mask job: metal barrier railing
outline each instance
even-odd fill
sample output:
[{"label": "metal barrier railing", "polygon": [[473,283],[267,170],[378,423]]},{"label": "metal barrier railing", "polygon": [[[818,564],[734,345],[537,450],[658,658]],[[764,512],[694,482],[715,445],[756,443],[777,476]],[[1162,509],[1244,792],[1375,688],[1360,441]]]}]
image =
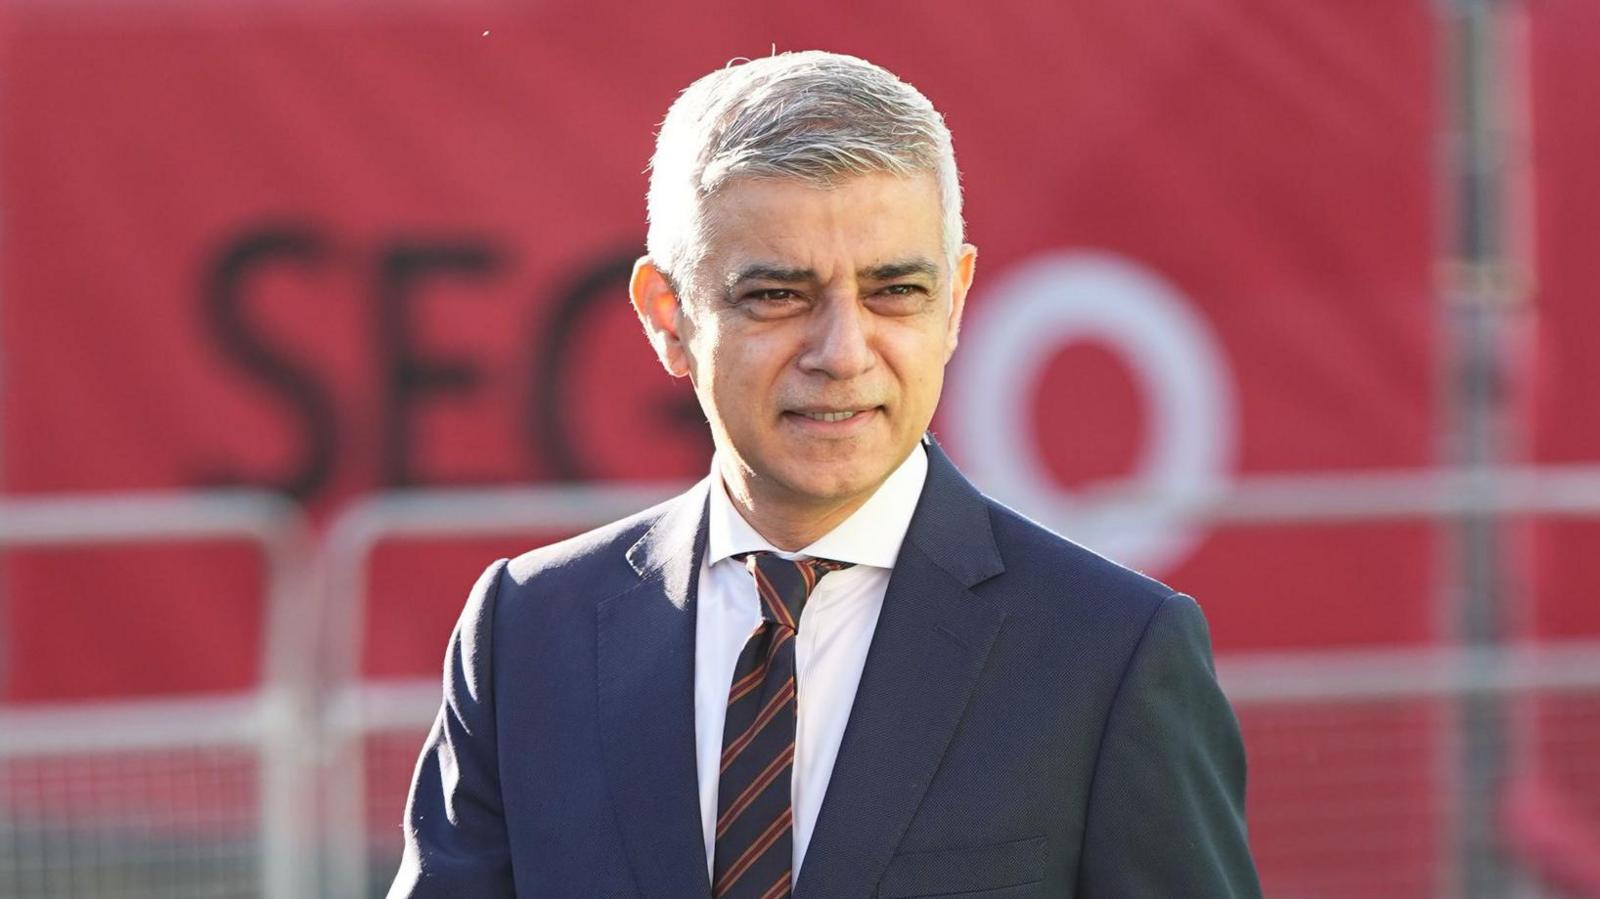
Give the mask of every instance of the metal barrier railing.
[{"label": "metal barrier railing", "polygon": [[[439,688],[435,681],[360,682],[355,667],[365,619],[365,570],[371,550],[385,540],[400,537],[459,538],[558,530],[575,531],[614,520],[675,492],[681,484],[643,487],[551,487],[510,492],[429,490],[372,498],[347,507],[333,522],[323,553],[324,595],[332,605],[328,631],[348,666],[337,672],[321,726],[330,748],[327,759],[341,774],[330,785],[330,880],[338,896],[370,896],[364,736],[403,729],[419,736],[438,708]],[[1600,520],[1600,465],[1460,471],[1382,471],[1241,477],[1224,492],[1173,498],[1112,489],[1096,492],[1095,515],[1116,506],[1162,504],[1167,512],[1207,526],[1353,524],[1402,521],[1447,522],[1468,515],[1523,516]],[[1219,659],[1219,677],[1238,705],[1410,697],[1456,698],[1481,693],[1504,694],[1573,689],[1600,691],[1600,644],[1569,645],[1231,655]]]},{"label": "metal barrier railing", "polygon": [[370,896],[366,807],[366,764],[362,743],[375,711],[387,711],[395,723],[430,700],[432,705],[421,720],[430,720],[440,698],[438,683],[401,685],[363,683],[358,675],[367,604],[366,567],[369,553],[385,539],[412,536],[463,538],[514,533],[584,530],[632,514],[678,492],[680,485],[647,486],[557,486],[494,490],[416,490],[375,496],[348,506],[331,522],[325,539],[320,579],[329,605],[323,619],[331,652],[324,669],[331,675],[323,721],[327,765],[340,773],[328,781],[327,799],[329,896]]},{"label": "metal barrier railing", "polygon": [[66,759],[132,751],[242,749],[253,761],[258,810],[255,882],[263,899],[302,899],[315,894],[314,791],[316,782],[313,648],[316,644],[314,602],[307,578],[311,556],[307,529],[299,509],[278,495],[251,491],[69,495],[0,499],[0,547],[76,547],[202,541],[244,542],[259,548],[265,562],[266,615],[261,651],[263,670],[260,685],[245,694],[10,709],[0,708],[0,763],[34,757],[56,766]]},{"label": "metal barrier railing", "polygon": [[[373,549],[394,538],[444,539],[576,531],[623,517],[681,489],[681,485],[410,492],[367,497],[334,517],[313,557],[305,522],[293,506],[274,495],[251,493],[50,497],[0,500],[0,546],[80,546],[201,540],[250,542],[264,553],[268,595],[261,685],[245,694],[0,710],[0,762],[30,757],[64,758],[181,748],[245,751],[261,764],[253,769],[259,800],[255,875],[264,898],[372,895],[367,738],[399,734],[394,755],[409,764],[440,700],[437,680],[362,681],[359,674],[367,605],[366,569]],[[1476,693],[1506,697],[1570,694],[1600,698],[1600,642],[1551,645],[1234,654],[1218,659],[1222,684],[1247,718],[1257,709],[1330,707],[1367,702],[1454,701]],[[1208,527],[1400,521],[1445,522],[1466,514],[1600,520],[1600,466],[1476,472],[1382,472],[1245,478],[1224,493],[1165,500],[1166,507]],[[1102,503],[1152,503],[1153,497],[1111,491],[1098,494]]]}]

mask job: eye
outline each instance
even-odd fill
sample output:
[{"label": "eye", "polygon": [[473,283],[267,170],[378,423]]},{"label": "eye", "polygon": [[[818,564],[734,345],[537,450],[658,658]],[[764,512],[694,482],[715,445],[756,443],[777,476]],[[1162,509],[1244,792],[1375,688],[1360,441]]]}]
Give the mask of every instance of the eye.
[{"label": "eye", "polygon": [[748,315],[756,319],[775,319],[789,316],[803,310],[805,303],[804,297],[795,290],[784,288],[763,288],[749,291],[740,297],[738,305]]},{"label": "eye", "polygon": [[923,309],[931,298],[931,292],[924,286],[912,283],[901,283],[884,286],[869,297],[870,305],[882,314],[897,315],[908,315]]},{"label": "eye", "polygon": [[919,285],[913,284],[894,284],[884,288],[882,292],[892,296],[907,296],[927,293],[926,289]]}]

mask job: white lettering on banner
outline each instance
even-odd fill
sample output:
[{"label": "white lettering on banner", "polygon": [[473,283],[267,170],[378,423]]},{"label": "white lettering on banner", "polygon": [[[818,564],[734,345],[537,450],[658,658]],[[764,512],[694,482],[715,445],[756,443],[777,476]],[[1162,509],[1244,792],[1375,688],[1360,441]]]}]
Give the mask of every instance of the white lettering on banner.
[{"label": "white lettering on banner", "polygon": [[[1207,321],[1175,287],[1138,262],[1106,252],[1058,251],[1031,258],[1004,273],[966,320],[947,384],[946,412],[964,467],[989,494],[1083,544],[1134,568],[1159,573],[1180,563],[1204,534],[1177,514],[1172,501],[1225,488],[1233,466],[1237,428],[1233,382],[1223,349]],[[1051,476],[1041,457],[1029,402],[1044,369],[1063,346],[1087,340],[1106,347],[1131,370],[1143,400],[1147,439],[1139,451],[1130,480],[1072,493]],[[1138,496],[1138,503],[1094,504],[1095,493]],[[1052,414],[1071,417],[1076,410],[1061,408]]]}]

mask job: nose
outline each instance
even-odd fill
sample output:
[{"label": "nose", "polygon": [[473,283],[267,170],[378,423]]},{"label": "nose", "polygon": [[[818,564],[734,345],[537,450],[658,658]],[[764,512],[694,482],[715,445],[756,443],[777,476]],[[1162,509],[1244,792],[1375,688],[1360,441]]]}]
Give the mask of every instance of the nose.
[{"label": "nose", "polygon": [[845,380],[859,376],[872,368],[875,362],[875,355],[870,343],[871,314],[852,298],[841,298],[824,304],[814,317],[813,328],[807,348],[800,356],[798,362],[803,371],[823,374],[834,380]]}]

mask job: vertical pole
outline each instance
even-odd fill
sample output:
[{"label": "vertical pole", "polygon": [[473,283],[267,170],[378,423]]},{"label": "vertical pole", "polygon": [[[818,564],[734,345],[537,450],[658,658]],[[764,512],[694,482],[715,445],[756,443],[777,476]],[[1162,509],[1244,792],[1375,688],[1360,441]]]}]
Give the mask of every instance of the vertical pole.
[{"label": "vertical pole", "polygon": [[[1448,212],[1443,223],[1448,347],[1446,462],[1467,474],[1475,510],[1456,519],[1450,531],[1449,552],[1455,576],[1451,586],[1450,622],[1456,641],[1472,649],[1493,649],[1505,641],[1510,587],[1505,523],[1488,509],[1497,490],[1497,468],[1506,461],[1510,415],[1508,316],[1514,297],[1511,210],[1514,198],[1508,168],[1513,140],[1507,85],[1514,83],[1505,24],[1516,0],[1448,0],[1444,81],[1449,92],[1444,182]],[[1446,894],[1472,898],[1511,896],[1515,873],[1498,831],[1500,794],[1506,780],[1510,746],[1506,697],[1488,691],[1463,693],[1454,712],[1453,768],[1454,810],[1448,817],[1451,881],[1441,884]]]},{"label": "vertical pole", "polygon": [[323,604],[319,617],[324,635],[318,670],[325,701],[322,711],[322,772],[326,779],[320,802],[325,824],[322,865],[328,896],[368,899],[372,892],[366,809],[367,789],[366,744],[361,685],[361,658],[367,599],[366,564],[376,538],[360,513],[338,517],[326,530],[318,557],[317,590]]},{"label": "vertical pole", "polygon": [[[11,561],[11,548],[0,542],[0,698],[9,694],[10,653],[12,637],[6,623],[11,621],[8,604],[9,568]],[[6,434],[4,424],[9,404],[6,340],[4,328],[0,326],[0,498],[11,492],[13,486],[8,476]],[[0,276],[4,275],[4,267],[8,260],[6,236],[10,229],[10,222],[3,211],[8,209],[4,196],[0,196]],[[3,44],[11,39],[12,29],[0,26],[0,60],[10,55]],[[6,297],[0,291],[0,321],[3,317]],[[0,71],[0,78],[9,81],[9,72]],[[10,127],[11,121],[0,121],[0,128]],[[0,168],[5,168],[7,160],[0,156]]]},{"label": "vertical pole", "polygon": [[259,692],[261,730],[259,744],[260,833],[260,894],[263,899],[312,899],[319,895],[316,862],[318,769],[316,751],[319,741],[315,705],[313,660],[317,631],[308,573],[309,563],[308,535],[297,510],[290,506],[285,516],[291,524],[277,540],[264,546],[268,571],[267,616],[263,646],[263,684]]}]

